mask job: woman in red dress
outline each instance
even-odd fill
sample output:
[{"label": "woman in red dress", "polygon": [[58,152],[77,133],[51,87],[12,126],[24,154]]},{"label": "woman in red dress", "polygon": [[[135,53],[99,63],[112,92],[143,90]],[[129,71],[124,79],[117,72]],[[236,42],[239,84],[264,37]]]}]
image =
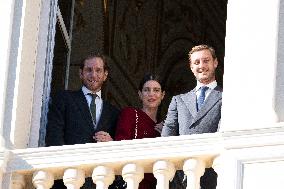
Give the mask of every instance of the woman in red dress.
[{"label": "woman in red dress", "polygon": [[[158,76],[150,74],[146,74],[143,78],[140,83],[138,93],[139,97],[142,102],[142,107],[141,109],[130,107],[125,108],[122,110],[118,120],[115,137],[115,140],[128,140],[133,139],[152,138],[159,137],[162,127],[162,123],[158,123],[157,114],[158,108],[165,94],[164,87],[158,77]],[[155,189],[156,185],[156,180],[152,173],[146,173],[143,180],[139,183],[139,189]]]}]

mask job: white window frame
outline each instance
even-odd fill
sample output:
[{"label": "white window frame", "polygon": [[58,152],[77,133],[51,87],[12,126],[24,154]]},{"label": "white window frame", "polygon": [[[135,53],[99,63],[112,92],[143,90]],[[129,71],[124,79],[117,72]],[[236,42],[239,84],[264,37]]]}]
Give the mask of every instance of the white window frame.
[{"label": "white window frame", "polygon": [[[68,52],[67,53],[66,67],[65,78],[65,82],[64,89],[68,89],[69,72],[70,64],[70,60],[72,45],[72,40],[73,20],[74,12],[75,0],[72,0],[70,20],[70,30],[69,34],[64,21],[58,4],[58,0],[50,0],[49,17],[49,22],[47,30],[48,36],[46,41],[47,45],[46,52],[45,66],[44,79],[42,99],[41,115],[40,122],[40,127],[36,127],[33,123],[31,134],[29,147],[45,146],[45,139],[47,119],[48,106],[50,98],[51,85],[52,77],[53,62],[54,54],[55,39],[56,29],[56,24],[58,23],[60,27]],[[39,136],[35,135],[33,138],[33,133],[39,133]]]}]

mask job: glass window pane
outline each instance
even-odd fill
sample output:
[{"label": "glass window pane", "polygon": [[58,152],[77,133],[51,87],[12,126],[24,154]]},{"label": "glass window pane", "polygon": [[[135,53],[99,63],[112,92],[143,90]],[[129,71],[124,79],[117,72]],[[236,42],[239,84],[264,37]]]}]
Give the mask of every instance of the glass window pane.
[{"label": "glass window pane", "polygon": [[54,94],[56,91],[64,89],[65,80],[66,66],[67,57],[68,51],[65,41],[60,28],[59,26],[59,22],[57,22],[56,27],[55,44],[54,49],[54,53],[53,66],[52,73],[51,90],[51,94]]},{"label": "glass window pane", "polygon": [[69,35],[70,31],[70,20],[72,4],[72,0],[59,0],[58,3],[60,10],[61,13],[65,24],[66,28],[68,32]]}]

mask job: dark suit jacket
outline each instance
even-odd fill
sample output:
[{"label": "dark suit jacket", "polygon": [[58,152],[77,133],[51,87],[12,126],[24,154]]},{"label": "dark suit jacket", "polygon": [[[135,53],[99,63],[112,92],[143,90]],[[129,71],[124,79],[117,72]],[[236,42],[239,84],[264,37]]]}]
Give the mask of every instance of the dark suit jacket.
[{"label": "dark suit jacket", "polygon": [[90,143],[95,142],[93,138],[94,133],[98,131],[103,131],[107,132],[114,138],[115,131],[117,118],[118,118],[119,110],[107,102],[103,101],[103,106],[101,116],[95,132],[93,124],[92,119],[87,102],[83,93],[81,89],[77,91],[64,91],[60,92],[53,98],[49,109],[48,116],[48,120],[46,132],[46,146],[51,146],[68,145]]}]

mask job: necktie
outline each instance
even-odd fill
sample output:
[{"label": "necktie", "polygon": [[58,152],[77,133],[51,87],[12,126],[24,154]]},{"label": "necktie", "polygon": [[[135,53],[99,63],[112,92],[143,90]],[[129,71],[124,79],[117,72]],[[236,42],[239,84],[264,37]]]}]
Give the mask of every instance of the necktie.
[{"label": "necktie", "polygon": [[197,110],[198,112],[201,108],[204,102],[205,98],[205,94],[206,92],[209,88],[207,86],[203,86],[200,88],[200,92],[201,91],[199,96],[197,100]]},{"label": "necktie", "polygon": [[92,98],[90,105],[90,111],[92,116],[93,122],[95,125],[96,123],[96,107],[95,100],[97,96],[96,94],[89,93],[88,96],[89,94]]}]

